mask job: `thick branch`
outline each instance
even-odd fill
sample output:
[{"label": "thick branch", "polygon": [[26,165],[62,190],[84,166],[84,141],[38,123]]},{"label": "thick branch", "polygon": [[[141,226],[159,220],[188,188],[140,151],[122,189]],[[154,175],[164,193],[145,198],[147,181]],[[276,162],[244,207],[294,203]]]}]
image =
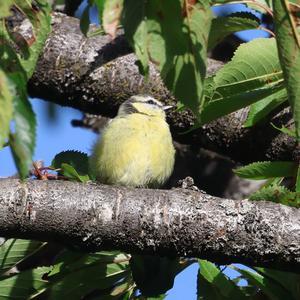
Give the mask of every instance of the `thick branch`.
[{"label": "thick branch", "polygon": [[58,242],[80,247],[84,250],[117,249],[133,253],[149,253],[161,255],[197,257],[206,258],[219,263],[239,262],[252,265],[263,265],[275,268],[299,271],[300,265],[300,210],[282,205],[266,202],[237,201],[217,198],[198,192],[180,189],[167,190],[131,189],[109,186],[58,181],[33,181],[21,182],[15,179],[1,179],[0,184],[0,236],[28,238]]},{"label": "thick branch", "polygon": [[[165,87],[158,73],[152,65],[150,69],[150,79],[146,80],[139,73],[134,54],[128,54],[132,51],[121,34],[113,43],[108,36],[99,36],[91,38],[85,38],[80,32],[78,20],[64,15],[55,14],[53,21],[53,31],[47,42],[43,54],[40,59],[35,73],[29,85],[30,95],[35,96],[64,105],[75,107],[83,111],[106,116],[114,116],[119,105],[132,94],[149,93],[168,103],[175,103],[175,99]],[[174,138],[181,143],[192,144],[197,144],[208,149],[227,155],[237,161],[245,162],[268,159],[275,160],[287,160],[295,158],[297,154],[295,140],[275,130],[268,122],[251,129],[242,128],[247,113],[246,109],[222,118],[188,134],[182,134],[194,125],[194,118],[190,112],[173,112],[168,117]],[[286,112],[271,121],[278,125],[285,124],[291,120],[290,112]],[[223,64],[209,59],[208,73],[212,74]]]}]

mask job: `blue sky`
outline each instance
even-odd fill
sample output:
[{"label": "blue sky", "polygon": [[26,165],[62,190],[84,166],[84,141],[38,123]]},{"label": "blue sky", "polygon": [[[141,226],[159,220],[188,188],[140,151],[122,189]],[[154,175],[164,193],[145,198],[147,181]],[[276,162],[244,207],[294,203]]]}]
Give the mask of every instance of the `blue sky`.
[{"label": "blue sky", "polygon": [[[47,103],[38,99],[32,99],[31,101],[35,112],[37,116],[37,143],[34,155],[34,160],[43,160],[45,165],[49,165],[53,157],[58,153],[65,150],[77,150],[85,152],[89,154],[92,146],[97,137],[95,134],[88,130],[77,128],[73,128],[70,123],[72,119],[81,119],[81,113],[74,109],[64,107],[56,106],[57,118],[53,121],[48,117],[47,110]],[[176,277],[174,288],[168,292],[167,300],[181,300],[183,299],[192,300],[196,299],[196,285],[198,265],[194,264]],[[0,177],[14,175],[16,171],[9,148],[4,148],[0,153]],[[252,30],[241,33],[243,38],[247,40],[255,38],[259,36],[265,36],[265,32]],[[233,5],[227,8],[227,13],[245,8],[241,5]],[[96,21],[95,12],[93,12],[91,17],[94,22]],[[233,272],[228,270],[227,273],[231,277],[235,275]],[[220,9],[219,7],[216,12]]]}]

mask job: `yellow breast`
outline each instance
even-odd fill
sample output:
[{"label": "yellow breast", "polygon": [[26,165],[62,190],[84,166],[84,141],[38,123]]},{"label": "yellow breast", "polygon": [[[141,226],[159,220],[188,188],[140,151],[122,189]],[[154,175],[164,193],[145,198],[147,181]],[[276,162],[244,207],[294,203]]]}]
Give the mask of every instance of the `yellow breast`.
[{"label": "yellow breast", "polygon": [[116,117],[107,127],[104,131],[101,140],[96,144],[90,161],[91,167],[98,181],[105,183],[139,187],[158,187],[164,184],[171,174],[173,170],[175,153],[168,125],[164,119],[135,113],[120,117]]}]

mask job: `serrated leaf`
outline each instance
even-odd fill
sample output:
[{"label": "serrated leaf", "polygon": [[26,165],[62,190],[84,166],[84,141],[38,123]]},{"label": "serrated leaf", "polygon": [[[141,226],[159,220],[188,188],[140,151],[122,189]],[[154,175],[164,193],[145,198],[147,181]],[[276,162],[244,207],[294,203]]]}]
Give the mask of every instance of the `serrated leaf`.
[{"label": "serrated leaf", "polygon": [[[284,72],[284,76],[287,87],[288,97],[289,102],[292,108],[295,125],[297,139],[300,140],[300,88],[299,90],[300,82],[300,38],[297,27],[299,18],[292,10],[296,7],[284,0],[273,0],[274,12],[274,18],[276,37],[281,66]],[[299,11],[299,8],[295,9]]]},{"label": "serrated leaf", "polygon": [[12,117],[13,109],[13,88],[14,88],[12,84],[6,76],[4,72],[0,69],[0,149],[2,148],[7,138],[8,138],[10,123]]},{"label": "serrated leaf", "polygon": [[[220,96],[220,98],[213,101],[209,101],[204,107],[203,111],[200,115],[200,121],[198,126],[203,125],[223,116],[238,110],[249,105],[266,98],[282,90],[284,87],[283,83],[272,86],[265,86],[263,83],[260,88],[254,89],[248,91],[246,90],[239,92],[238,90],[234,91],[232,95],[225,96],[225,95]],[[238,89],[243,85],[241,84]]]},{"label": "serrated leaf", "polygon": [[300,193],[296,192],[293,192],[282,186],[274,184],[266,187],[264,187],[259,190],[250,196],[249,199],[255,201],[271,201],[276,203],[280,203],[286,205],[299,208],[300,206]]},{"label": "serrated leaf", "polygon": [[268,114],[287,100],[287,94],[286,89],[282,89],[265,98],[251,105],[250,110],[248,114],[247,119],[244,124],[244,127],[249,127],[253,126],[268,116]]},{"label": "serrated leaf", "polygon": [[295,162],[285,161],[277,161],[273,162],[269,161],[263,162],[256,162],[240,168],[234,170],[234,173],[243,178],[247,178],[257,180],[265,179],[275,177],[292,177],[294,174],[295,166]]},{"label": "serrated leaf", "polygon": [[51,166],[56,169],[63,168],[65,168],[61,166],[64,164],[71,166],[77,172],[72,171],[67,165],[64,171],[69,172],[74,174],[77,179],[77,175],[80,176],[85,176],[87,175],[89,170],[88,166],[89,166],[88,158],[87,154],[82,152],[70,150],[71,151],[65,151],[61,152],[55,156],[51,163]]},{"label": "serrated leaf", "polygon": [[[248,43],[241,45],[237,50],[232,60],[219,70],[214,77],[214,92],[207,93],[212,97],[206,99],[203,110],[200,115],[200,122],[203,124],[253,103],[270,96],[284,89],[284,85],[282,77],[282,73],[277,54],[275,39],[256,39]],[[209,88],[211,89],[211,84]]]},{"label": "serrated leaf", "polygon": [[103,19],[103,27],[107,34],[108,34],[114,39],[116,35],[117,29],[120,22],[120,20],[123,8],[123,4],[124,0],[110,0],[104,2]]},{"label": "serrated leaf", "polygon": [[250,12],[240,12],[236,13],[223,17],[219,17],[212,20],[212,24],[209,36],[208,45],[208,49],[212,49],[221,41],[227,36],[233,33],[244,30],[251,29],[257,29],[260,23],[258,18]]},{"label": "serrated leaf", "polygon": [[237,267],[232,267],[240,273],[251,283],[256,286],[262,290],[263,294],[269,297],[268,299],[272,300],[293,299],[289,298],[291,297],[290,293],[283,288],[272,280],[269,279],[259,274],[252,271],[241,269]]},{"label": "serrated leaf", "polygon": [[[241,299],[239,300],[246,299],[244,294],[235,283],[226,277],[216,265],[208,261],[204,260],[199,260],[199,264],[200,268],[198,274],[198,280],[199,285],[197,288],[198,299],[209,299],[208,296],[210,295],[214,295],[218,298],[215,299]],[[206,284],[204,283],[203,290],[201,288],[201,284],[206,281]]]},{"label": "serrated leaf", "polygon": [[192,4],[187,1],[177,1],[169,0],[163,1],[155,0],[146,2],[142,1],[129,0],[125,2],[123,17],[123,23],[127,37],[134,48],[136,54],[140,61],[143,73],[147,74],[149,66],[149,61],[153,62],[158,69],[165,84],[178,100],[193,110],[197,115],[199,106],[201,107],[204,81],[206,68],[206,58],[207,40],[211,22],[212,15],[208,1]]},{"label": "serrated leaf", "polygon": [[30,255],[34,252],[39,248],[41,247],[42,243],[40,242],[28,240],[16,239],[7,239],[0,247],[0,273],[2,273],[11,268],[19,262],[24,259],[29,255]]},{"label": "serrated leaf", "polygon": [[40,267],[35,269],[23,271],[13,276],[0,280],[0,299],[28,299],[29,297],[39,293],[44,290],[48,282],[42,277],[49,272],[51,268],[49,267]]}]

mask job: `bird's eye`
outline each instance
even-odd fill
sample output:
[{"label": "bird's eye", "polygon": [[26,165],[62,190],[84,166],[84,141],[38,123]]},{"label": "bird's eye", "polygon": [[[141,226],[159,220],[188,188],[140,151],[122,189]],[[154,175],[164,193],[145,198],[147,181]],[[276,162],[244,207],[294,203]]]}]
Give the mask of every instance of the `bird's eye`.
[{"label": "bird's eye", "polygon": [[147,103],[153,105],[157,105],[157,103],[153,100],[151,99],[147,101]]}]

